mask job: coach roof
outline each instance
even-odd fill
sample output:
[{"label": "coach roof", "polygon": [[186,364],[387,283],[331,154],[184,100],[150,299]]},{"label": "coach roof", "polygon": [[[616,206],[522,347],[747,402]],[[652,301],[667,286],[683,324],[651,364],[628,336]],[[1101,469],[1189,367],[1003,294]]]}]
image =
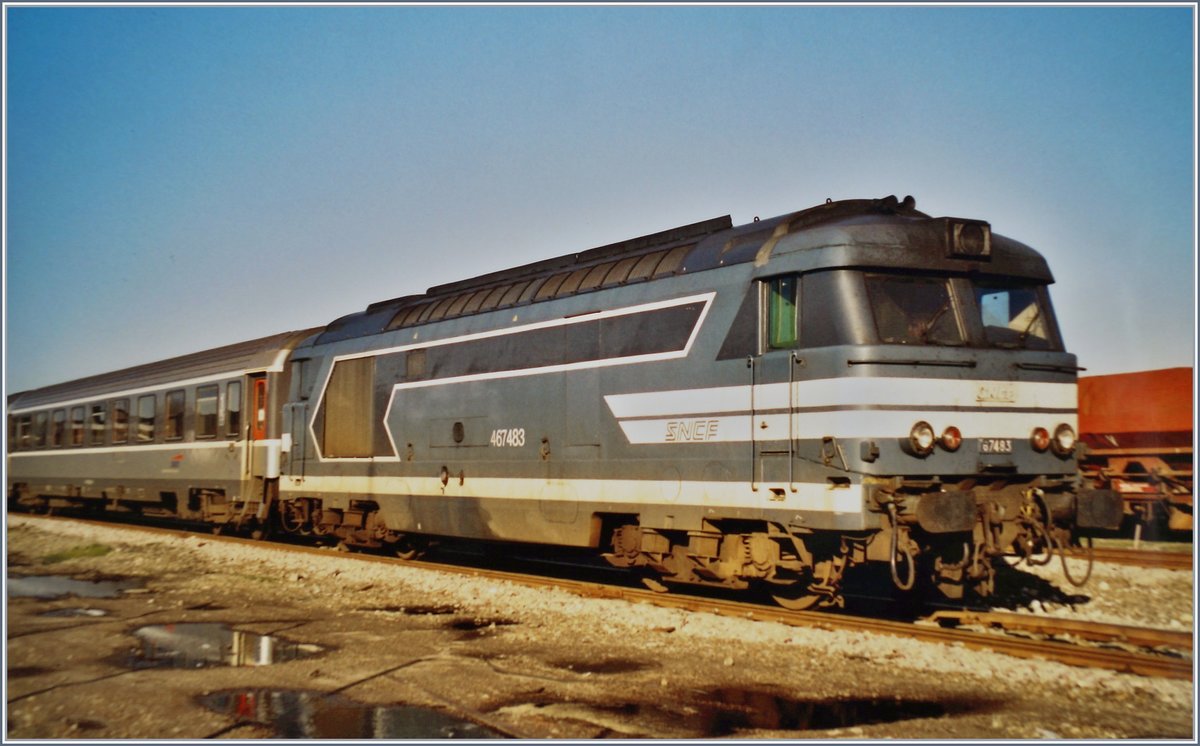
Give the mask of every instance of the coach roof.
[{"label": "coach roof", "polygon": [[174,383],[213,376],[270,370],[281,364],[281,353],[291,348],[318,329],[294,331],[137,366],[14,394],[8,400],[9,412],[20,411],[57,405],[65,402],[96,398],[143,388],[166,387]]}]

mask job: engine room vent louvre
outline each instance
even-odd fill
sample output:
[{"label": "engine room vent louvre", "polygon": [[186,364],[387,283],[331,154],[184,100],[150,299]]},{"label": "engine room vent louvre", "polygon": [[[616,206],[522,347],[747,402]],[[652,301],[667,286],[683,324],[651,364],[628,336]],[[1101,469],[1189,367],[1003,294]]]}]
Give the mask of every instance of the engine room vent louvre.
[{"label": "engine room vent louvre", "polygon": [[388,331],[510,306],[562,297],[633,282],[657,278],[687,270],[683,260],[697,245],[697,240],[732,228],[732,217],[724,216],[645,236],[432,288],[423,296],[412,295],[369,305],[367,313],[396,309],[381,331]]},{"label": "engine room vent louvre", "polygon": [[[870,200],[829,201],[819,206],[734,229],[729,215],[629,240],[430,288],[425,295],[411,295],[369,305],[365,313],[352,315],[329,326],[321,342],[378,333],[627,284],[753,260],[765,242],[782,232],[790,233],[827,222],[876,214],[929,218],[915,209],[915,200],[908,196],[902,201],[892,197]],[[986,262],[992,257],[990,224],[970,219],[943,218],[947,256]],[[715,242],[704,240],[728,231],[733,234]]]},{"label": "engine room vent louvre", "polygon": [[688,244],[563,271],[547,277],[490,286],[422,302],[425,296],[415,296],[415,302],[398,309],[384,330],[392,330],[489,311],[509,306],[554,299],[628,283],[641,282],[687,271],[684,261],[697,244]]}]

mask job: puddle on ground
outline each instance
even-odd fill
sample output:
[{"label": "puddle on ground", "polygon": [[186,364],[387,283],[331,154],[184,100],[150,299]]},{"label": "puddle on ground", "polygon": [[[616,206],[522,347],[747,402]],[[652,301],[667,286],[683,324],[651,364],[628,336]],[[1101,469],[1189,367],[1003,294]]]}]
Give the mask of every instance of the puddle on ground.
[{"label": "puddle on ground", "polygon": [[126,664],[134,669],[157,668],[200,668],[210,666],[263,666],[311,657],[321,652],[322,648],[316,645],[291,642],[280,638],[235,630],[224,623],[182,623],[141,627],[134,632],[141,646],[132,651]]},{"label": "puddle on ground", "polygon": [[630,673],[646,669],[654,665],[645,662],[629,659],[613,658],[609,659],[585,660],[569,660],[553,661],[552,665],[579,673],[602,674]]},{"label": "puddle on ground", "polygon": [[542,717],[591,722],[601,729],[601,735],[645,737],[637,732],[644,728],[679,732],[679,738],[715,738],[738,737],[748,731],[819,731],[943,716],[987,708],[988,702],[912,700],[885,698],[821,700],[792,699],[761,691],[729,688],[699,692],[675,701],[592,703],[545,700],[501,707],[496,712],[536,712]]},{"label": "puddle on ground", "polygon": [[358,611],[369,612],[401,613],[407,615],[417,616],[438,615],[447,615],[457,613],[457,608],[450,605],[428,606],[411,606],[395,605],[393,606],[371,607],[364,607],[357,609]]},{"label": "puddle on ground", "polygon": [[45,612],[39,615],[43,617],[100,617],[105,616],[109,613],[103,609],[91,608],[63,608]]},{"label": "puddle on ground", "polygon": [[43,675],[52,671],[52,669],[36,666],[26,666],[7,669],[7,675],[9,679],[23,678],[27,677]]},{"label": "puddle on ground", "polygon": [[467,641],[481,639],[497,633],[501,627],[516,625],[520,623],[513,620],[503,619],[455,618],[446,623],[446,627],[457,631],[456,640],[461,641]]},{"label": "puddle on ground", "polygon": [[31,575],[27,576],[7,576],[7,596],[12,597],[29,597],[46,600],[68,596],[75,596],[83,598],[117,598],[123,591],[138,587],[138,582],[127,580],[100,580],[96,581],[78,580],[66,576],[50,575]]},{"label": "puddle on ground", "polygon": [[274,728],[276,737],[287,739],[446,739],[450,738],[467,739],[503,738],[501,734],[475,723],[459,719],[440,711],[426,708],[397,705],[384,706],[363,704],[337,695],[329,695],[316,692],[257,689],[255,690],[218,692],[201,697],[200,702],[210,710],[248,722],[265,725]]},{"label": "puddle on ground", "polygon": [[505,626],[510,626],[518,624],[516,621],[504,619],[495,619],[463,618],[451,621],[448,625],[452,629],[469,632],[483,630]]},{"label": "puddle on ground", "polygon": [[226,607],[213,602],[209,601],[186,607],[186,610],[191,611],[221,611],[226,610]]},{"label": "puddle on ground", "polygon": [[873,698],[822,700],[808,700],[785,698],[766,692],[741,689],[717,689],[703,694],[689,704],[698,711],[695,721],[709,737],[730,736],[747,729],[784,730],[823,730],[935,717],[970,710],[973,706],[960,702],[944,702],[890,698]]}]

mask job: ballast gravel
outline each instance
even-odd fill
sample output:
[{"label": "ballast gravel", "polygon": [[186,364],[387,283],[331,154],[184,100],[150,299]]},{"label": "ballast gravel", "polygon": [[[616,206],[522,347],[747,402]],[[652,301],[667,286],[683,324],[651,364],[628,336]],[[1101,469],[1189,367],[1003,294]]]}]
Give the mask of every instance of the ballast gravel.
[{"label": "ballast gravel", "polygon": [[[501,736],[525,738],[1018,739],[1194,738],[1194,683],[1080,668],[874,634],[801,628],[575,595],[391,564],[368,563],[338,552],[316,555],[194,536],[151,534],[125,528],[8,515],[7,574],[134,579],[141,586],[112,599],[7,599],[7,740],[54,738],[266,738],[291,735],[339,739],[397,735],[380,725],[388,708],[416,706]],[[1193,573],[1097,564],[1088,585],[1079,590],[1066,583],[1056,562],[1044,568],[1019,568],[1037,589],[1054,589],[1021,603],[1028,614],[1187,630],[1193,629]],[[136,630],[148,624],[216,623],[321,649],[316,656],[260,666],[177,668],[143,666]],[[366,732],[331,732],[310,709],[335,697],[373,709]],[[302,699],[310,717],[274,718],[269,709]],[[211,705],[213,698],[256,706],[224,711]],[[431,730],[406,737],[444,737],[448,732]],[[44,616],[73,609],[88,612],[73,616]],[[76,557],[45,564],[55,553]]]}]

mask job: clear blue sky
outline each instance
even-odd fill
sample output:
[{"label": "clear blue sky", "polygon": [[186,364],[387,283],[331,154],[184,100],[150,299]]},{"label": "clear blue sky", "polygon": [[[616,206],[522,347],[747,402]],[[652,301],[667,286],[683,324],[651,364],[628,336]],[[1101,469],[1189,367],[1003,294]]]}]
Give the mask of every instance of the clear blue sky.
[{"label": "clear blue sky", "polygon": [[432,285],[725,214],[742,223],[838,199],[912,194],[926,213],[988,219],[995,229],[1046,254],[1058,281],[1052,292],[1068,344],[1091,374],[1191,365],[1195,354],[1195,270],[1194,13],[1192,7],[6,7],[6,384],[10,392],[288,330],[320,325],[379,300],[422,291]]}]

